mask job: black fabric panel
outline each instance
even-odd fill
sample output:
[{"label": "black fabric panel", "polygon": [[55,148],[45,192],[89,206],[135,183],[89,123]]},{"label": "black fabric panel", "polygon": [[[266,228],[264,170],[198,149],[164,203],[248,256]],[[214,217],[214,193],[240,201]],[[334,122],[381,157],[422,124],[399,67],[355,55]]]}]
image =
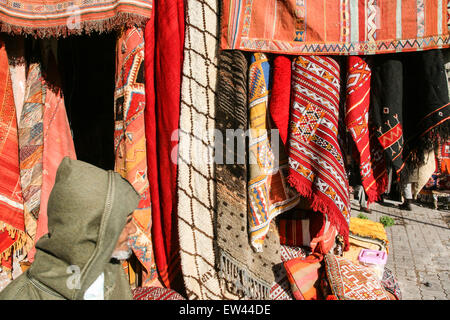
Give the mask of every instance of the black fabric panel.
[{"label": "black fabric panel", "polygon": [[87,36],[73,36],[59,40],[58,47],[59,58],[58,62],[61,68],[61,73],[63,80],[63,88],[67,112],[73,135],[77,158],[107,170],[114,169],[114,114],[115,58],[116,34],[112,33],[98,35],[94,33]]}]

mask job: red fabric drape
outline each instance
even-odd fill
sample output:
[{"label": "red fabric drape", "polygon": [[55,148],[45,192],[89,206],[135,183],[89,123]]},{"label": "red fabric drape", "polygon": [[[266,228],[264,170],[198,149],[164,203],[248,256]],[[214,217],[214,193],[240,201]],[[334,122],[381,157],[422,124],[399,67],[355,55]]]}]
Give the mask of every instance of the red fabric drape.
[{"label": "red fabric drape", "polygon": [[179,290],[182,283],[180,260],[178,253],[177,221],[176,206],[177,201],[176,192],[177,164],[176,166],[178,137],[176,133],[179,123],[182,63],[183,62],[184,26],[184,4],[182,0],[172,1],[163,0],[156,2],[154,10],[154,18],[148,22],[145,31],[145,68],[147,105],[146,114],[146,131],[148,158],[149,177],[152,201],[153,236],[157,268],[162,281],[167,287]]},{"label": "red fabric drape", "polygon": [[291,59],[286,56],[278,55],[273,59],[273,75],[270,105],[270,113],[275,125],[279,131],[280,137],[286,146],[288,135],[289,120],[290,100],[291,73],[292,67]]}]

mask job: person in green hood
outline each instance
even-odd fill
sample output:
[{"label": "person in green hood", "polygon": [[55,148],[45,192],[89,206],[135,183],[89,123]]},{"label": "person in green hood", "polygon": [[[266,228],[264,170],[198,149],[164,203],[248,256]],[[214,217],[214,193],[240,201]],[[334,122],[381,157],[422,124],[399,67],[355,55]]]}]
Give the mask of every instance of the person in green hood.
[{"label": "person in green hood", "polygon": [[101,169],[84,162],[65,157],[61,163],[56,174],[55,184],[50,195],[48,206],[48,233],[36,242],[36,252],[34,261],[27,271],[11,282],[0,294],[0,300],[56,300],[60,299],[79,300],[87,299],[110,300],[132,300],[132,295],[130,286],[120,261],[128,258],[132,252],[128,245],[128,236],[134,233],[136,229],[130,215],[137,207],[141,197],[130,184],[117,173]]}]

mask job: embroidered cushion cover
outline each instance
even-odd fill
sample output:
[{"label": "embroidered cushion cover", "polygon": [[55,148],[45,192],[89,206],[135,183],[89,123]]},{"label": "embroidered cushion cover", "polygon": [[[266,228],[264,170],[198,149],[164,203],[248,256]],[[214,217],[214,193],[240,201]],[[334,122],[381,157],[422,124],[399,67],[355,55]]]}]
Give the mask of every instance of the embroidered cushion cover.
[{"label": "embroidered cushion cover", "polygon": [[341,257],[330,254],[326,254],[324,258],[326,275],[332,294],[340,300],[390,300],[390,298],[380,282],[374,272],[368,268]]}]

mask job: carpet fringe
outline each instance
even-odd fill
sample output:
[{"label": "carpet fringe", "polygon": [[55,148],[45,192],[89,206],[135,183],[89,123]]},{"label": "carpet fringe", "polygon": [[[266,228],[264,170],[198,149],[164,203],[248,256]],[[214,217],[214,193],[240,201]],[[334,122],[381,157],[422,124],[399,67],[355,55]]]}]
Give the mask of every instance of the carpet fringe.
[{"label": "carpet fringe", "polygon": [[98,19],[91,21],[81,21],[79,27],[75,28],[70,28],[68,24],[51,27],[44,27],[40,28],[32,27],[19,26],[2,21],[0,24],[0,32],[16,35],[27,35],[32,36],[35,38],[66,37],[72,35],[80,35],[84,33],[89,34],[92,32],[99,32],[97,33],[109,32],[115,30],[122,30],[133,26],[144,27],[149,17],[147,17],[135,14],[120,12],[114,16],[106,19]]},{"label": "carpet fringe", "polygon": [[248,272],[246,268],[241,267],[239,263],[234,260],[225,252],[221,250],[219,257],[219,263],[220,269],[218,274],[221,281],[225,283],[225,287],[229,292],[242,298],[242,299],[257,300],[269,300],[270,296],[271,284],[269,284],[257,279]]},{"label": "carpet fringe", "polygon": [[8,260],[13,253],[17,251],[22,255],[22,251],[25,246],[27,242],[27,237],[25,232],[17,229],[3,222],[1,223],[0,224],[0,232],[2,232],[7,231],[9,236],[13,239],[17,237],[16,241],[9,247],[7,248],[2,252],[0,252],[0,261],[3,260]]}]

